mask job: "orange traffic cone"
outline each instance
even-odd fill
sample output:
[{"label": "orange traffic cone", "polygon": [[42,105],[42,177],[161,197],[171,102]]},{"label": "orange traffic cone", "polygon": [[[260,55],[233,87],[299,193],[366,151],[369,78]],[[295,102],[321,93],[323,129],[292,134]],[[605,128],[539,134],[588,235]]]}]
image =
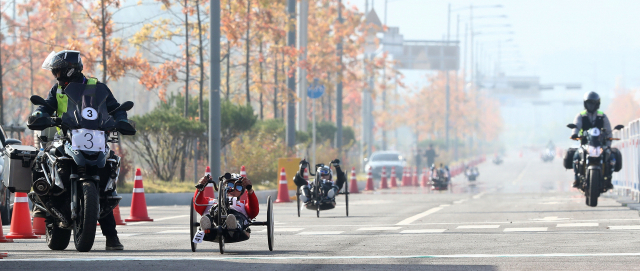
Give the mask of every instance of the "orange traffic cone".
[{"label": "orange traffic cone", "polygon": [[352,167],[350,184],[349,185],[349,193],[360,193],[358,187],[358,185],[356,175],[355,167]]},{"label": "orange traffic cone", "polygon": [[396,173],[395,167],[392,167],[390,181],[390,187],[393,188],[397,188]]},{"label": "orange traffic cone", "polygon": [[113,215],[115,219],[116,223],[116,225],[126,225],[126,223],[122,220],[120,211],[119,206],[118,204],[114,209],[113,211]]},{"label": "orange traffic cone", "polygon": [[0,227],[0,243],[13,242],[13,241],[14,240],[10,239],[5,238],[3,232],[1,224]]},{"label": "orange traffic cone", "polygon": [[46,233],[46,229],[45,218],[41,217],[34,217],[33,220],[32,224],[33,226],[33,233],[37,235],[45,235]]},{"label": "orange traffic cone", "polygon": [[[246,203],[244,204],[248,203],[248,195],[247,193],[243,193],[240,198],[240,201]],[[241,168],[240,174],[241,176],[246,178],[247,176],[246,170],[244,164]]]},{"label": "orange traffic cone", "polygon": [[[204,190],[204,197],[208,197],[211,199],[215,198],[215,195],[212,183],[208,183]],[[205,176],[207,175],[211,175],[210,168],[211,167],[207,166],[205,172]]]},{"label": "orange traffic cone", "polygon": [[137,167],[136,172],[131,205],[130,217],[124,220],[127,222],[150,221],[153,221],[153,219],[149,218],[148,215],[146,202],[141,174],[141,170]]},{"label": "orange traffic cone", "polygon": [[6,238],[13,239],[32,239],[39,238],[39,236],[35,235],[32,228],[27,193],[16,192],[15,195],[13,211],[12,217],[12,221],[9,234],[6,235]]},{"label": "orange traffic cone", "polygon": [[285,169],[284,166],[281,170],[279,183],[278,190],[277,198],[275,202],[277,203],[286,202],[290,202],[290,200],[288,190],[288,182],[287,182]]},{"label": "orange traffic cone", "polygon": [[417,187],[418,186],[419,186],[418,178],[417,167],[414,167],[412,179],[412,185]]},{"label": "orange traffic cone", "polygon": [[374,191],[374,186],[373,181],[372,174],[371,170],[368,171],[368,175],[367,182],[365,187],[365,191]]},{"label": "orange traffic cone", "polygon": [[429,172],[428,172],[426,167],[424,167],[422,172],[421,181],[421,187],[423,187],[423,188],[428,186],[427,176],[429,175]]},{"label": "orange traffic cone", "polygon": [[380,189],[388,189],[388,187],[386,177],[386,167],[383,167],[382,170],[381,176]]},{"label": "orange traffic cone", "polygon": [[402,170],[402,174],[401,185],[402,187],[406,186],[406,170],[404,167]]}]

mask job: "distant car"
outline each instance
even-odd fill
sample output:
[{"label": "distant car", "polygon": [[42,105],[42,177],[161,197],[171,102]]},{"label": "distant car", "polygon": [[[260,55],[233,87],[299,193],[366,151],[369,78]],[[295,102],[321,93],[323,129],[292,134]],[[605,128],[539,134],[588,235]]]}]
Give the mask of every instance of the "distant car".
[{"label": "distant car", "polygon": [[[0,205],[1,225],[10,225],[11,210],[10,203],[11,193],[8,189],[4,184],[4,156],[2,152],[0,152]],[[0,127],[0,149],[3,149],[6,145],[6,135],[1,125]]]},{"label": "distant car", "polygon": [[364,160],[367,162],[365,168],[367,171],[371,170],[373,176],[377,178],[381,177],[382,168],[385,167],[386,169],[387,176],[390,177],[392,167],[395,167],[396,173],[396,178],[402,178],[402,170],[405,165],[405,160],[402,155],[402,154],[396,151],[379,151],[377,152],[373,152],[369,158]]}]

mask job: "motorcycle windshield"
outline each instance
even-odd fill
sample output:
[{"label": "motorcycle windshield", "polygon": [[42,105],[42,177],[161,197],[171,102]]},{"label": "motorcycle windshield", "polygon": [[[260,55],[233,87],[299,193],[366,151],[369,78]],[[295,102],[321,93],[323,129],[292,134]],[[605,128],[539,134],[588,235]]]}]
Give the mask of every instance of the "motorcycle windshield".
[{"label": "motorcycle windshield", "polygon": [[589,140],[588,141],[590,146],[598,147],[602,145],[601,142],[600,137],[601,139],[601,132],[600,130],[596,128],[593,128],[588,131]]},{"label": "motorcycle windshield", "polygon": [[106,101],[109,94],[108,89],[103,85],[87,85],[79,83],[71,83],[65,88],[65,92],[68,98],[67,108],[67,112],[62,115],[62,124],[70,129],[81,129],[81,128],[94,130],[109,131],[115,127],[115,122],[107,110]]}]

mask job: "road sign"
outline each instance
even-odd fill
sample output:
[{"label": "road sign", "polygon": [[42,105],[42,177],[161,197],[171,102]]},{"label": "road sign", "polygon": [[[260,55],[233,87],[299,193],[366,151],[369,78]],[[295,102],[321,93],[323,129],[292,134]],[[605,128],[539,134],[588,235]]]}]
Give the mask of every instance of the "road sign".
[{"label": "road sign", "polygon": [[307,93],[309,98],[314,99],[320,98],[324,93],[325,89],[324,85],[319,85],[316,79],[312,85],[308,88]]}]

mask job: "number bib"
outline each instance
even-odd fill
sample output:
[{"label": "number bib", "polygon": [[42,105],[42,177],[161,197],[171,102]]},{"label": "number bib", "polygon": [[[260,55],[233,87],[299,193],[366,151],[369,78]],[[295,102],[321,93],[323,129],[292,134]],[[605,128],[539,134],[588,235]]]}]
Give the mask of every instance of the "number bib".
[{"label": "number bib", "polygon": [[72,134],[71,143],[73,150],[88,151],[104,152],[106,144],[105,143],[105,133],[104,131],[84,129],[78,129],[74,130],[71,130]]}]

